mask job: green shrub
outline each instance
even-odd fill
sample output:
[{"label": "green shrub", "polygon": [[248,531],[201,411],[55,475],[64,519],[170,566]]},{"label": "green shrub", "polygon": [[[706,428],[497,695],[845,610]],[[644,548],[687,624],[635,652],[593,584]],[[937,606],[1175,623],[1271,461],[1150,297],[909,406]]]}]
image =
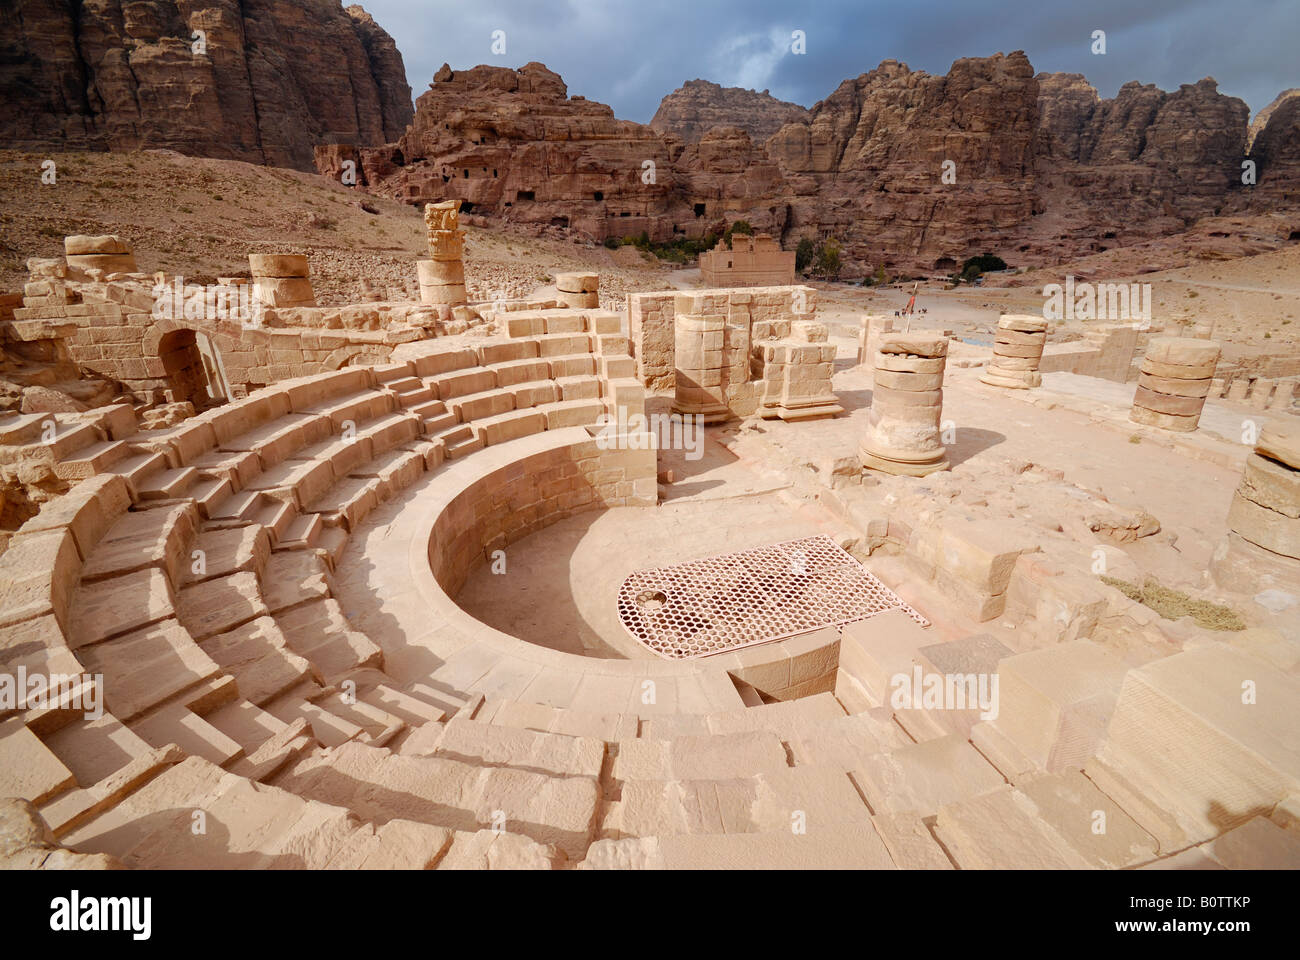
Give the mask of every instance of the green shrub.
[{"label": "green shrub", "polygon": [[828,279],[837,279],[842,267],[841,248],[837,240],[832,237],[824,240],[819,246],[815,257],[813,270],[816,275]]},{"label": "green shrub", "polygon": [[993,254],[987,253],[967,259],[962,265],[961,278],[969,281],[974,279],[986,272],[991,271],[1004,270],[1008,267],[1004,260]]},{"label": "green shrub", "polygon": [[815,246],[813,241],[809,237],[804,237],[799,240],[796,249],[795,268],[797,272],[801,272],[805,269],[812,263],[815,253]]},{"label": "green shrub", "polygon": [[604,243],[605,248],[612,250],[618,249],[623,243],[622,239],[612,236],[605,238]]}]

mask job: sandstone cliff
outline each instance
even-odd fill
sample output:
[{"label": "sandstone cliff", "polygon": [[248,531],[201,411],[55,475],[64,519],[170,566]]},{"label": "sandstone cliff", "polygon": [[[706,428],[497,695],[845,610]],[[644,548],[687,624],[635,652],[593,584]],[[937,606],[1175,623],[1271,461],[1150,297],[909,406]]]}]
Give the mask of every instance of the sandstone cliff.
[{"label": "sandstone cliff", "polygon": [[[400,137],[413,114],[401,57],[390,37],[359,7],[342,8],[338,0],[111,0],[16,0],[0,5],[0,141],[22,149],[104,149],[169,148],[185,153],[311,169],[314,145],[324,142],[382,144]],[[206,52],[194,52],[194,31],[206,33]]]},{"label": "sandstone cliff", "polygon": [[716,127],[735,127],[744,130],[753,142],[761,144],[787,123],[800,122],[807,118],[808,111],[800,105],[776,99],[765,90],[761,93],[741,88],[726,88],[708,81],[697,79],[689,81],[663,99],[650,123],[651,128],[659,132],[675,134],[688,143],[698,142],[708,131]]},{"label": "sandstone cliff", "polygon": [[458,72],[445,65],[420,99],[413,124],[400,141],[367,150],[344,145],[318,148],[317,169],[336,177],[345,159],[356,159],[368,189],[410,203],[456,198],[466,214],[598,240],[646,234],[656,242],[698,236],[742,219],[792,246],[802,237],[836,236],[844,248],[845,278],[858,277],[882,265],[890,272],[951,271],[970,255],[994,251],[1016,266],[1040,265],[1178,233],[1206,216],[1300,205],[1300,98],[1280,98],[1261,121],[1252,156],[1260,167],[1259,187],[1243,187],[1248,111],[1243,101],[1222,95],[1210,77],[1168,93],[1150,85],[1126,84],[1113,99],[1102,99],[1081,74],[1035,74],[1024,52],[957,60],[946,75],[932,75],[891,60],[849,81],[762,142],[738,124],[714,125],[723,116],[716,86],[692,81],[665,100],[655,123],[680,129],[684,135],[618,120],[608,106],[569,95],[561,77],[537,63],[516,70],[483,66]]},{"label": "sandstone cliff", "polygon": [[1252,126],[1253,136],[1250,155],[1257,163],[1258,187],[1253,197],[1251,206],[1258,209],[1266,209],[1284,204],[1290,206],[1300,205],[1300,90],[1290,90],[1283,93],[1261,112]]},{"label": "sandstone cliff", "polygon": [[560,75],[532,62],[516,70],[486,65],[458,72],[444,64],[419,100],[413,124],[399,142],[380,149],[320,149],[316,161],[321,172],[336,176],[343,160],[356,158],[367,185],[378,192],[413,204],[455,198],[465,214],[490,216],[539,231],[570,230],[597,240],[646,234],[658,242],[678,236],[695,236],[738,217],[748,219],[758,228],[780,231],[785,225],[780,172],[740,129],[715,131],[689,147],[674,135],[662,135],[647,126],[617,119],[609,106],[568,94]]},{"label": "sandstone cliff", "polygon": [[888,60],[875,70],[842,83],[831,96],[812,107],[808,123],[787,125],[769,140],[766,148],[792,183],[793,231],[835,235],[844,245],[848,258],[864,263],[910,263],[948,270],[979,245],[996,246],[1035,213],[1033,151],[1038,114],[1038,88],[1028,59],[1020,52],[956,61],[946,76],[931,75]]},{"label": "sandstone cliff", "polygon": [[1182,231],[1200,218],[1214,215],[1248,200],[1241,183],[1241,163],[1245,158],[1248,109],[1243,101],[1220,94],[1212,77],[1170,92],[1134,82],[1125,84],[1114,99],[1103,100],[1078,74],[1043,74],[1038,77],[1040,121],[1036,144],[1035,170],[1042,207],[1051,213],[1035,243],[1061,255],[1078,255]]}]

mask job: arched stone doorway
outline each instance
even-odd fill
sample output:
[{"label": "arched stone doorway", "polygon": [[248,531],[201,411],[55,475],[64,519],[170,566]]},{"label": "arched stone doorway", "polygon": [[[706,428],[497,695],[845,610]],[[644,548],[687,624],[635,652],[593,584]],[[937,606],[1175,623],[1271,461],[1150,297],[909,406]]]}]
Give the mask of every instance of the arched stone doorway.
[{"label": "arched stone doorway", "polygon": [[188,328],[171,330],[161,338],[158,349],[166,377],[170,384],[167,390],[169,402],[190,401],[198,411],[225,403],[230,398],[230,391],[219,355],[207,335]]}]

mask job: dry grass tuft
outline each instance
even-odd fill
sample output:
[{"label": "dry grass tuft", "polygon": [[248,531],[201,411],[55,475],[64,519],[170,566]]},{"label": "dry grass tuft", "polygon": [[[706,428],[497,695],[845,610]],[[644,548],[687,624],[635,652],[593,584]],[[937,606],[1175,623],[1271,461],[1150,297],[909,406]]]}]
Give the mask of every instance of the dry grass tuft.
[{"label": "dry grass tuft", "polygon": [[1153,578],[1147,578],[1141,586],[1117,578],[1101,576],[1102,581],[1118,589],[1131,599],[1143,604],[1156,612],[1164,619],[1177,620],[1185,616],[1191,616],[1196,623],[1208,629],[1223,631],[1238,631],[1246,629],[1246,625],[1235,611],[1226,606],[1194,598],[1182,592],[1164,586]]}]

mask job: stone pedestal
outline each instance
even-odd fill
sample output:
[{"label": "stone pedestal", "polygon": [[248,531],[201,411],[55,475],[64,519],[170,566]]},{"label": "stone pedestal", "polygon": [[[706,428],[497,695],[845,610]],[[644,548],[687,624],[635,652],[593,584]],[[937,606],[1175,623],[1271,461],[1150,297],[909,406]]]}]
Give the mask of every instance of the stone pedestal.
[{"label": "stone pedestal", "polygon": [[894,318],[870,316],[863,316],[860,321],[856,360],[857,365],[869,364],[873,362],[880,337],[894,331]]},{"label": "stone pedestal", "polygon": [[317,303],[309,277],[308,259],[301,255],[269,254],[249,254],[249,261],[254,287],[254,296],[268,307],[315,307]]},{"label": "stone pedestal", "polygon": [[136,273],[138,269],[131,246],[120,237],[113,235],[96,236],[75,235],[65,237],[65,259],[68,267],[79,269],[98,269],[108,273]]},{"label": "stone pedestal", "polygon": [[567,272],[556,274],[557,298],[564,307],[571,309],[599,309],[598,273]]},{"label": "stone pedestal", "polygon": [[723,347],[725,320],[721,315],[700,315],[678,314],[675,319],[675,343],[676,383],[673,413],[701,416],[705,423],[726,421],[731,415],[726,400],[723,383]]},{"label": "stone pedestal", "polygon": [[439,203],[426,205],[425,216],[431,259],[417,262],[421,303],[440,307],[445,319],[450,317],[452,308],[467,304],[463,262],[464,232],[458,229],[458,201],[444,201]]},{"label": "stone pedestal", "polygon": [[1047,321],[1041,318],[1027,315],[1003,315],[999,320],[994,347],[993,359],[979,379],[986,384],[1015,389],[1026,389],[1041,386],[1042,379],[1039,367],[1046,339]]},{"label": "stone pedestal", "polygon": [[882,336],[875,358],[873,399],[868,414],[868,428],[859,445],[859,458],[864,467],[894,474],[921,476],[950,467],[940,436],[942,405],[942,387],[948,343],[946,339],[932,335],[895,333]]},{"label": "stone pedestal", "polygon": [[1177,432],[1190,432],[1196,430],[1205,400],[1210,391],[1220,351],[1219,343],[1193,338],[1169,338],[1152,338],[1141,366],[1130,417],[1135,422]]},{"label": "stone pedestal", "polygon": [[793,321],[790,339],[763,343],[763,377],[759,413],[763,418],[796,421],[835,416],[843,410],[831,388],[835,351],[834,345],[827,342],[828,337],[826,325],[815,321]]}]

